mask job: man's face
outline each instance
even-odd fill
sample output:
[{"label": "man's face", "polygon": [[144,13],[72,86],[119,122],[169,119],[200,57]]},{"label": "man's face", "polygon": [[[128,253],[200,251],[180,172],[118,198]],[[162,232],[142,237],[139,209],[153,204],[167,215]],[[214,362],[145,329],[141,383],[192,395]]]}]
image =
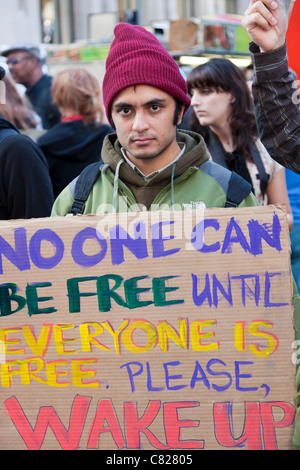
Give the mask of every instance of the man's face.
[{"label": "man's face", "polygon": [[10,53],[7,57],[7,61],[9,70],[14,80],[18,83],[26,85],[28,81],[28,77],[32,74],[33,69],[35,68],[37,59],[30,54],[24,51],[15,51]]},{"label": "man's face", "polygon": [[[146,174],[161,168],[172,162],[178,154],[180,150],[177,143],[176,136],[176,125],[174,125],[174,119],[176,103],[173,97],[155,87],[144,85],[139,85],[134,87],[129,87],[119,93],[112,104],[112,117],[121,146],[126,150],[127,157],[140,169]],[[183,111],[180,114],[177,125],[181,122]]]}]

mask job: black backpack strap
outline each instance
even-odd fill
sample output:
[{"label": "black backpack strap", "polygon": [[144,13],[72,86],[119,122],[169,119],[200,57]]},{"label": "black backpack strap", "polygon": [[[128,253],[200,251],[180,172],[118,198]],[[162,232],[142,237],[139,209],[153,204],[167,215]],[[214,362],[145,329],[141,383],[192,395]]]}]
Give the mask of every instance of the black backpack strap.
[{"label": "black backpack strap", "polygon": [[199,169],[209,176],[213,178],[221,187],[226,195],[226,201],[223,207],[237,207],[252,191],[252,186],[243,178],[236,173],[232,172],[220,165],[215,162],[209,160],[199,166]]},{"label": "black backpack strap", "polygon": [[250,184],[243,178],[234,172],[232,172],[228,185],[227,195],[227,199],[224,205],[224,208],[238,207],[241,202],[252,192],[252,188]]},{"label": "black backpack strap", "polygon": [[100,161],[87,166],[75,180],[70,184],[76,187],[73,195],[74,201],[70,210],[68,213],[74,215],[83,214],[85,209],[85,203],[95,182],[99,176],[101,172],[101,166],[104,162]]}]

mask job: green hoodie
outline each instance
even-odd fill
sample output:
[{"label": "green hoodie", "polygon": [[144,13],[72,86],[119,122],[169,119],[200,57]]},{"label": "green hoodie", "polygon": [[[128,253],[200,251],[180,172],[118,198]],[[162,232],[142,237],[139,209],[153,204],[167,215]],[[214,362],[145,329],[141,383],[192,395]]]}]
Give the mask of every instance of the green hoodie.
[{"label": "green hoodie", "polygon": [[[140,205],[144,206],[149,210],[165,210],[169,209],[178,210],[202,208],[223,207],[226,201],[226,193],[231,172],[210,161],[206,145],[200,135],[186,131],[179,131],[177,137],[178,142],[183,151],[181,156],[170,165],[148,177],[141,174],[137,168],[133,168],[124,158],[116,135],[112,134],[106,137],[103,146],[101,156],[104,164],[101,168],[101,174],[94,185],[86,202],[84,214],[98,214],[110,212],[118,212],[135,211],[140,209]],[[52,216],[63,216],[67,214],[72,206],[75,180],[62,192],[55,202],[52,212]],[[239,207],[257,206],[258,202],[251,192],[242,202]]]}]

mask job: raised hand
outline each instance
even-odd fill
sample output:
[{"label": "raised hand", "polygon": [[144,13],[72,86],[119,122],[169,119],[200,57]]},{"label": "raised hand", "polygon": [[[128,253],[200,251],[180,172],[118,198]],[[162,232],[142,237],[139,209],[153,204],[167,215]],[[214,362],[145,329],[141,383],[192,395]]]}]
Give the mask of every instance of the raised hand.
[{"label": "raised hand", "polygon": [[284,44],[288,21],[285,9],[280,0],[250,0],[249,6],[245,13],[242,23],[244,27],[252,39],[260,48],[262,52],[273,50],[280,47]]}]

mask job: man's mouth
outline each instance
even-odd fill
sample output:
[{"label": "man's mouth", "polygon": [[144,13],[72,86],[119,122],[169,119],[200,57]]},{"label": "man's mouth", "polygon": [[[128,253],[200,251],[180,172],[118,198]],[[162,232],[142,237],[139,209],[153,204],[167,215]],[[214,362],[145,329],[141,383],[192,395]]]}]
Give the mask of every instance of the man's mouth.
[{"label": "man's mouth", "polygon": [[153,141],[153,139],[149,137],[145,137],[141,138],[133,139],[133,141],[136,145],[141,146],[145,146],[151,144]]}]

